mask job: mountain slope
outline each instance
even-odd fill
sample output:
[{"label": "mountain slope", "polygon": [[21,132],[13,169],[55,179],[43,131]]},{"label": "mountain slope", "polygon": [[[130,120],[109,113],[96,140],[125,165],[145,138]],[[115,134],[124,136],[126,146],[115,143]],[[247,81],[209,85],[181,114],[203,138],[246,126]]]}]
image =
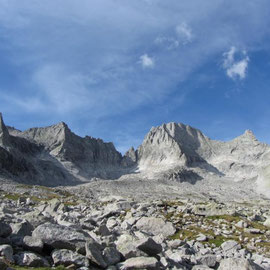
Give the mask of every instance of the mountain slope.
[{"label": "mountain slope", "polygon": [[270,145],[259,142],[251,131],[247,131],[242,135],[228,142],[212,140],[206,136],[198,129],[179,123],[168,123],[151,129],[138,149],[130,148],[124,156],[117,151],[112,143],[106,143],[99,139],[87,136],[83,138],[78,136],[71,131],[66,124],[62,122],[48,127],[40,128],[32,128],[22,132],[14,128],[6,127],[0,113],[0,176],[19,182],[54,186],[61,185],[70,185],[86,183],[96,178],[107,179],[121,179],[125,181],[149,180],[170,181],[167,183],[180,182],[186,182],[194,185],[199,181],[207,179],[215,185],[219,180],[226,181],[248,181],[253,184],[263,169],[269,167],[270,162]]},{"label": "mountain slope", "polygon": [[112,143],[105,143],[100,139],[89,137],[82,138],[72,133],[65,123],[60,123],[49,127],[41,128],[32,128],[23,132],[12,128],[6,128],[1,114],[0,121],[0,172],[20,182],[35,184],[52,185],[61,185],[78,184],[84,181],[88,181],[94,177],[108,179],[120,177],[123,172],[127,170],[126,167],[121,165],[122,158],[121,154],[117,151]]}]

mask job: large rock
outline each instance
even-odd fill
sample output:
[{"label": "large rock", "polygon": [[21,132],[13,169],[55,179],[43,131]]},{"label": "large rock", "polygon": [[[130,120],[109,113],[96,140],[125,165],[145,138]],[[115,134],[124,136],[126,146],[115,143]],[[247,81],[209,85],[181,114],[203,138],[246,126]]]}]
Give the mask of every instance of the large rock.
[{"label": "large rock", "polygon": [[86,256],[90,261],[91,262],[96,265],[102,268],[106,268],[107,266],[107,264],[104,259],[102,255],[102,247],[96,242],[92,239],[89,239],[86,244]]},{"label": "large rock", "polygon": [[162,251],[162,246],[161,244],[157,244],[152,238],[147,238],[139,240],[136,246],[138,249],[146,253],[150,256],[154,256],[158,254]]},{"label": "large rock", "polygon": [[90,238],[86,233],[79,231],[75,229],[55,224],[51,224],[47,223],[39,226],[33,231],[32,235],[34,238],[38,238],[40,239],[46,244],[54,248],[59,249],[84,250],[84,248],[86,240]]},{"label": "large rock", "polygon": [[218,270],[264,270],[260,266],[254,263],[250,260],[245,259],[241,258],[229,258],[221,261]]},{"label": "large rock", "polygon": [[119,265],[120,269],[121,270],[127,270],[140,269],[155,270],[159,269],[158,266],[158,261],[156,258],[152,257],[137,257],[135,258],[131,258],[127,260],[123,263]]},{"label": "large rock", "polygon": [[12,227],[11,229],[10,225],[6,224],[7,223],[0,222],[0,237],[5,237],[9,236],[12,232]]},{"label": "large rock", "polygon": [[108,265],[113,265],[119,262],[120,262],[121,258],[121,255],[115,247],[106,247],[103,251],[103,257],[105,261],[107,264]]},{"label": "large rock", "polygon": [[0,256],[4,258],[7,262],[12,263],[14,263],[13,254],[13,248],[9,245],[0,245]]},{"label": "large rock", "polygon": [[68,266],[73,264],[77,266],[77,267],[81,267],[83,266],[87,267],[89,266],[89,262],[88,259],[84,256],[75,252],[69,250],[63,249],[59,250],[54,250],[51,255],[54,263],[56,265],[61,265]]},{"label": "large rock", "polygon": [[25,236],[22,241],[23,247],[27,250],[38,252],[38,253],[42,251],[44,244],[42,240],[41,239],[30,236]]},{"label": "large rock", "polygon": [[165,222],[162,218],[148,217],[141,217],[136,224],[137,229],[150,235],[157,235],[161,234],[165,237],[167,237],[172,235],[177,231],[171,222]]},{"label": "large rock", "polygon": [[20,236],[29,236],[31,235],[34,228],[33,227],[28,221],[26,221],[22,222],[13,224],[11,224],[12,229],[12,233],[17,235]]},{"label": "large rock", "polygon": [[142,256],[146,255],[147,256],[144,252],[140,250],[136,247],[138,239],[133,236],[129,234],[122,234],[118,239],[116,242],[116,246],[118,251],[122,254],[125,259],[128,259],[134,257]]},{"label": "large rock", "polygon": [[48,261],[44,258],[39,255],[36,254],[31,252],[21,252],[15,255],[14,254],[15,263],[20,266],[37,267],[49,267],[50,265]]},{"label": "large rock", "polygon": [[236,251],[241,249],[241,245],[237,242],[233,240],[228,240],[230,241],[227,241],[223,243],[222,243],[221,247],[225,254],[226,253],[232,253],[236,252]]}]

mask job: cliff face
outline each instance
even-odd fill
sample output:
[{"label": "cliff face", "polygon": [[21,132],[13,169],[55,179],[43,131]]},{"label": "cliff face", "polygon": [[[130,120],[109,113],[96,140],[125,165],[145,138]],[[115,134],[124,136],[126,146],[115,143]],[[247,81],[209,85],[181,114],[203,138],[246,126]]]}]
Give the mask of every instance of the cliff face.
[{"label": "cliff face", "polygon": [[264,157],[270,150],[269,145],[261,143],[257,140],[251,131],[247,131],[242,135],[231,141],[225,142],[211,140],[199,130],[183,124],[169,123],[158,127],[152,128],[145,138],[142,144],[137,151],[137,160],[140,172],[151,172],[155,171],[164,172],[172,179],[172,175],[177,175],[178,171],[183,171],[183,169],[201,171],[204,175],[208,172],[212,174],[233,178],[236,180],[246,179],[258,176],[258,169],[268,162]]},{"label": "cliff face", "polygon": [[[0,171],[22,182],[49,185],[64,185],[78,183],[85,181],[89,181],[92,177],[96,177],[106,179],[110,179],[120,177],[123,172],[121,168],[122,156],[115,148],[112,143],[106,143],[101,140],[90,137],[81,138],[73,133],[64,122],[52,126],[43,128],[34,128],[21,132],[13,128],[7,128],[1,116],[0,127]],[[125,171],[127,167],[123,167]]]}]

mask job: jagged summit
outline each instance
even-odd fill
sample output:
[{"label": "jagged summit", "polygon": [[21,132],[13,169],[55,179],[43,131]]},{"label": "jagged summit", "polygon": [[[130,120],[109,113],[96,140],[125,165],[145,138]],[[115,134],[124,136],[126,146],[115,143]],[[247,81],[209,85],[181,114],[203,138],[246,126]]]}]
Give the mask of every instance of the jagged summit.
[{"label": "jagged summit", "polygon": [[4,146],[9,144],[9,133],[7,128],[4,123],[1,111],[0,114],[0,146]]}]

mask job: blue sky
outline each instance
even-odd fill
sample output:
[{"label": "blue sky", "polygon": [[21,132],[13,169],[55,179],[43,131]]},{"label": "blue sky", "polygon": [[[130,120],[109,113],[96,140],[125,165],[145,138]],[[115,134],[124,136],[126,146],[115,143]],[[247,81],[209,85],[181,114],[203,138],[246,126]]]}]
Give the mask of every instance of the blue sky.
[{"label": "blue sky", "polygon": [[270,62],[270,0],[249,1],[245,0],[167,0],[76,0],[0,0],[0,108],[7,124],[23,130],[35,126],[46,126],[64,120],[74,132],[82,136],[88,135],[114,142],[118,150],[123,152],[131,146],[138,146],[150,128],[168,122],[181,122],[199,128],[208,136],[214,139],[228,140],[243,133],[247,129],[251,129],[260,140],[270,143],[270,78],[269,74]]}]

